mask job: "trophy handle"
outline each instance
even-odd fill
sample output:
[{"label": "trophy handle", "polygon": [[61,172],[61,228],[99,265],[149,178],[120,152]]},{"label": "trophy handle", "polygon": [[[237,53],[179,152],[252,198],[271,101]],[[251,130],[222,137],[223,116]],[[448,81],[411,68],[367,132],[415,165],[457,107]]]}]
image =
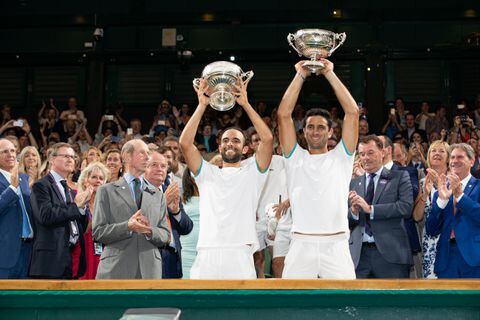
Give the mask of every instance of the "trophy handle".
[{"label": "trophy handle", "polygon": [[299,55],[300,56],[302,56],[302,54],[295,46],[293,42],[295,39],[295,35],[294,35],[290,33],[287,36],[287,40],[289,44]]},{"label": "trophy handle", "polygon": [[254,73],[253,71],[248,71],[241,75],[241,78],[244,84],[248,82],[253,77]]},{"label": "trophy handle", "polygon": [[200,85],[200,78],[194,78],[192,82],[194,87],[198,90]]},{"label": "trophy handle", "polygon": [[346,39],[346,34],[344,31],[343,33],[337,34],[334,35],[335,40],[340,40],[336,46],[330,50],[329,55],[330,55],[339,47],[343,44]]}]

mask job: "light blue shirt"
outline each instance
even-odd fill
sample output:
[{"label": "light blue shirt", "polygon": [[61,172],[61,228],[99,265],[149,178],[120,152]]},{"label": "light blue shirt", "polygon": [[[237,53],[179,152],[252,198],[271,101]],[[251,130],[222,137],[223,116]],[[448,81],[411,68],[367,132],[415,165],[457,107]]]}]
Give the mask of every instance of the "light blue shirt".
[{"label": "light blue shirt", "polygon": [[64,201],[66,202],[66,197],[64,188],[60,181],[65,180],[66,182],[66,178],[64,178],[54,171],[52,169],[50,172],[52,176],[53,177],[58,190],[59,190],[62,196]]},{"label": "light blue shirt", "polygon": [[[126,172],[123,176],[123,177],[128,184],[130,188],[133,200],[134,200],[135,203],[135,194],[134,189],[135,185],[134,180],[136,177],[135,177],[128,172]],[[143,175],[137,178],[140,180],[141,186],[141,190],[143,190],[145,186]]]}]

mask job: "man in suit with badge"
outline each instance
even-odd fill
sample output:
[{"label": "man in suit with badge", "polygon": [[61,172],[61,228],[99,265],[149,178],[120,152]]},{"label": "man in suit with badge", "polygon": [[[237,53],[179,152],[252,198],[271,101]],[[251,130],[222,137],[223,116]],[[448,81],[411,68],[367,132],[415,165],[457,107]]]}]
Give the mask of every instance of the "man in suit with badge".
[{"label": "man in suit with badge", "polygon": [[170,233],[166,217],[167,211],[162,192],[148,186],[143,177],[149,158],[149,151],[147,146],[141,139],[134,139],[126,142],[120,154],[125,165],[125,173],[122,178],[115,182],[104,185],[98,189],[95,201],[92,227],[94,240],[105,245],[99,265],[96,279],[162,279],[162,260],[158,248],[166,245],[170,240]]},{"label": "man in suit with badge", "polygon": [[404,171],[391,171],[383,167],[383,143],[376,135],[370,135],[362,138],[359,143],[358,150],[359,156],[366,173],[350,181],[349,210],[348,214],[352,230],[350,238],[350,250],[356,269],[356,278],[408,278],[410,266],[413,262],[409,240],[402,220],[410,217],[413,205],[412,188],[408,173]]},{"label": "man in suit with badge", "polygon": [[428,169],[428,174],[436,182],[438,187],[432,202],[432,208],[426,222],[426,229],[428,235],[435,236],[440,235],[437,247],[434,270],[438,278],[480,278],[480,182],[469,173],[475,160],[475,153],[471,146],[464,143],[450,145],[450,172],[447,176],[443,174],[439,176],[432,170]]}]

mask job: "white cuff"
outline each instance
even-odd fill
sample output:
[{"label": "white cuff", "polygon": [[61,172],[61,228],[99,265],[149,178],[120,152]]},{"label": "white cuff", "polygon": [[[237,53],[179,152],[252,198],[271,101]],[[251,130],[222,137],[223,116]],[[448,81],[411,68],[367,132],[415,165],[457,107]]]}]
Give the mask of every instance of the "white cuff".
[{"label": "white cuff", "polygon": [[449,201],[449,199],[445,200],[444,200],[439,197],[438,197],[436,202],[438,207],[441,209],[445,209],[445,208],[447,205]]}]

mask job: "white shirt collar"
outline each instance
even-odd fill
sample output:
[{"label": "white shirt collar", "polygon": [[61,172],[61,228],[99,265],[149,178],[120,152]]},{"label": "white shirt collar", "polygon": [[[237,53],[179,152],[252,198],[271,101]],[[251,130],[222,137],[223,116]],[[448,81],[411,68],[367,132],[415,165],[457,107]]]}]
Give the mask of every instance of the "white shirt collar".
[{"label": "white shirt collar", "polygon": [[63,180],[66,180],[66,178],[64,178],[59,174],[53,170],[50,171],[50,172],[54,179],[56,183],[58,183]]},{"label": "white shirt collar", "polygon": [[467,177],[462,180],[461,181],[462,186],[462,190],[465,190],[466,185],[467,185],[470,180],[472,176],[470,173]]},{"label": "white shirt collar", "polygon": [[390,161],[388,162],[383,166],[389,170],[391,170],[392,167],[394,163],[393,161]]}]

